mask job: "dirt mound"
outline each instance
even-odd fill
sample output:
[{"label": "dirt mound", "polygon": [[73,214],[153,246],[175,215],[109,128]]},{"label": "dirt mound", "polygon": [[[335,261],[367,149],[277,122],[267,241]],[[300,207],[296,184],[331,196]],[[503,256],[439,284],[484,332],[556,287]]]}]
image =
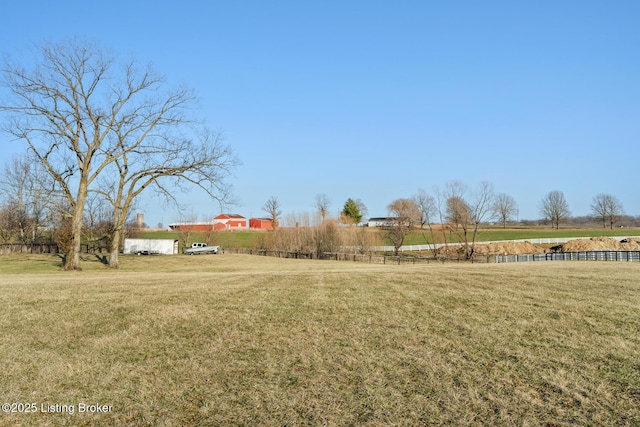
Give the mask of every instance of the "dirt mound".
[{"label": "dirt mound", "polygon": [[589,239],[575,239],[553,248],[556,252],[575,252],[584,251],[607,250],[640,250],[640,241],[633,239],[625,239],[622,241],[612,238],[603,236],[600,236]]},{"label": "dirt mound", "polygon": [[[588,251],[609,250],[632,251],[640,250],[640,239],[625,239],[621,241],[616,239],[604,236],[600,236],[587,239],[574,239],[550,249],[527,242],[494,242],[487,244],[479,244],[475,246],[474,254],[478,256],[512,255],[521,254],[532,254],[550,252],[577,252]],[[443,247],[438,250],[439,255],[450,257],[463,256],[466,249],[462,246],[453,246]]]},{"label": "dirt mound", "polygon": [[624,239],[620,242],[622,249],[623,250],[640,250],[640,240],[638,239]]},{"label": "dirt mound", "polygon": [[523,254],[545,253],[545,249],[539,246],[533,244],[527,241],[528,242],[495,242],[484,245],[478,245],[475,252],[479,255],[500,255]]},{"label": "dirt mound", "polygon": [[[494,242],[487,244],[480,244],[475,246],[474,254],[478,256],[509,255],[516,254],[526,254],[543,253],[546,251],[543,247],[535,245],[527,241],[528,242]],[[447,248],[439,248],[439,254],[445,256],[456,256],[464,254],[464,246],[450,246]]]}]

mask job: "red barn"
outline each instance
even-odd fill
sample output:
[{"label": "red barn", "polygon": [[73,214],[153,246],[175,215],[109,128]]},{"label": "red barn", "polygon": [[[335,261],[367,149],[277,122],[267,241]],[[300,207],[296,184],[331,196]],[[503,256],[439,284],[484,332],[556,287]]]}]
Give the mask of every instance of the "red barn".
[{"label": "red barn", "polygon": [[247,224],[246,218],[240,215],[236,214],[220,214],[214,218],[214,230],[226,230],[241,229],[246,228]]},{"label": "red barn", "polygon": [[251,218],[249,221],[249,227],[252,229],[273,230],[273,224],[271,219],[267,218]]}]

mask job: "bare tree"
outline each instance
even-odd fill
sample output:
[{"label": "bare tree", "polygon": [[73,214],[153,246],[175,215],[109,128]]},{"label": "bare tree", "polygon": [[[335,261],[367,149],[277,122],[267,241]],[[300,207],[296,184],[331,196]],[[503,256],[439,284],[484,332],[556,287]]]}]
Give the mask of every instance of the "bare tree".
[{"label": "bare tree", "polygon": [[604,228],[608,225],[613,228],[614,223],[618,221],[619,217],[624,214],[624,210],[620,201],[614,195],[600,193],[594,196],[591,206],[591,210],[594,215],[602,220]]},{"label": "bare tree", "polygon": [[434,257],[437,256],[437,250],[435,246],[436,237],[433,224],[438,215],[438,209],[436,199],[421,188],[416,195],[413,196],[413,201],[418,207],[421,214],[421,218],[420,222],[421,230],[424,230],[424,224],[428,226],[430,238],[429,236],[428,238],[424,231],[421,232],[427,243],[432,244]]},{"label": "bare tree", "polygon": [[264,203],[262,210],[267,213],[272,222],[274,231],[278,228],[279,220],[282,213],[278,199],[274,196],[272,196]]},{"label": "bare tree", "polygon": [[13,227],[10,207],[4,202],[0,207],[0,242],[5,243],[10,243],[12,240]]},{"label": "bare tree", "polygon": [[113,216],[112,210],[105,199],[96,193],[90,193],[87,198],[85,213],[85,224],[84,228],[87,241],[95,245],[97,244],[101,246],[108,242],[111,237],[113,226],[112,220]]},{"label": "bare tree", "polygon": [[431,224],[433,218],[435,214],[435,202],[434,198],[427,193],[424,189],[420,188],[417,194],[412,197],[414,202],[417,206],[421,214],[420,225],[423,229],[425,224]]},{"label": "bare tree", "polygon": [[341,235],[337,221],[332,219],[314,228],[313,233],[314,249],[319,258],[324,253],[329,253],[336,252],[343,244]]},{"label": "bare tree", "polygon": [[494,203],[492,207],[493,214],[496,219],[501,222],[504,228],[506,228],[506,223],[511,220],[512,220],[514,215],[517,211],[517,205],[515,199],[511,196],[504,193],[500,193],[496,195]]},{"label": "bare tree", "polygon": [[[448,232],[450,229],[447,223],[447,215],[446,211],[447,203],[447,191],[442,190],[438,187],[434,187],[434,204],[437,216],[437,219],[440,225],[440,234],[442,237],[441,241],[444,246],[444,251],[448,254],[448,249],[449,239],[447,238]],[[436,252],[434,248],[434,255],[436,255]]]},{"label": "bare tree", "polygon": [[315,207],[321,218],[321,223],[324,223],[331,201],[329,197],[325,194],[317,194],[315,200]]},{"label": "bare tree", "polygon": [[475,251],[475,246],[480,230],[480,225],[487,220],[494,202],[494,196],[493,187],[490,183],[485,181],[481,182],[476,190],[472,194],[465,185],[457,181],[453,181],[447,185],[446,216],[451,229],[458,237],[459,241],[463,246],[466,259],[471,259]]},{"label": "bare tree", "polygon": [[469,227],[472,223],[472,211],[466,199],[461,196],[451,196],[447,198],[446,204],[447,220],[453,230],[461,229],[465,233],[467,232]]},{"label": "bare tree", "polygon": [[[42,45],[35,65],[31,70],[5,62],[3,84],[11,94],[10,105],[0,106],[0,110],[11,114],[4,129],[19,140],[24,141],[63,192],[67,203],[71,208],[71,243],[66,255],[64,268],[68,270],[80,269],[79,260],[83,216],[87,197],[94,181],[107,171],[131,166],[131,159],[123,159],[127,155],[136,159],[138,167],[135,171],[146,170],[148,175],[135,175],[140,188],[154,182],[144,183],[149,174],[153,179],[173,173],[171,159],[176,160],[162,150],[175,144],[183,148],[193,148],[193,144],[183,144],[182,128],[191,122],[186,113],[196,104],[193,90],[182,88],[164,91],[164,79],[148,67],[141,67],[133,60],[120,65],[113,57],[93,44],[73,39],[60,44]],[[182,156],[195,157],[207,153],[208,145],[199,144],[194,152],[181,152]],[[125,204],[116,204],[116,211],[126,212]],[[128,178],[132,175],[127,172],[119,176]]]},{"label": "bare tree", "polygon": [[411,199],[400,198],[395,200],[387,206],[390,215],[393,217],[393,224],[386,229],[386,234],[394,246],[394,252],[397,256],[400,247],[403,245],[405,237],[411,230],[414,226],[420,223],[421,215],[418,205]]},{"label": "bare tree", "polygon": [[540,212],[545,219],[550,221],[552,226],[559,230],[559,223],[570,216],[568,204],[562,191],[555,190],[548,193],[541,201]]},{"label": "bare tree", "polygon": [[29,231],[33,226],[33,221],[27,207],[29,203],[28,196],[29,178],[30,180],[29,163],[25,162],[23,158],[16,157],[6,165],[0,178],[0,190],[4,193],[6,202],[4,208],[4,227],[18,234],[20,243],[27,243]]},{"label": "bare tree", "polygon": [[364,254],[371,251],[372,247],[377,246],[380,244],[378,239],[379,235],[375,230],[371,230],[367,227],[357,227],[353,228],[349,227],[350,228],[342,228],[342,230],[345,234],[345,245],[353,250],[354,253]]},{"label": "bare tree", "polygon": [[289,227],[306,228],[311,227],[312,223],[312,215],[308,212],[299,212],[295,213],[291,212],[292,213],[288,213],[283,217],[279,217],[278,222],[279,227]]},{"label": "bare tree", "polygon": [[473,227],[471,249],[469,256],[472,256],[475,251],[475,244],[479,235],[480,225],[487,222],[491,214],[491,210],[495,203],[495,197],[492,183],[483,180],[478,186],[473,195],[471,203]]},{"label": "bare tree", "polygon": [[14,223],[19,232],[21,243],[34,242],[38,239],[39,228],[51,221],[58,195],[54,184],[38,162],[28,156],[24,155],[15,157],[5,165],[5,169],[0,174],[0,194],[4,194],[4,198],[10,209]]},{"label": "bare tree", "polygon": [[467,202],[466,198],[469,191],[466,185],[458,181],[451,181],[446,184],[445,193],[446,191],[446,213],[445,217],[451,229],[456,232],[461,232],[463,236],[467,235],[472,219],[471,208]]},{"label": "bare tree", "polygon": [[[26,142],[29,148],[64,192],[67,202],[71,207],[71,240],[65,260],[65,269],[79,269],[79,258],[83,215],[89,186],[107,164],[113,161],[113,148],[102,145],[127,101],[134,91],[127,90],[121,98],[106,82],[111,81],[108,71],[113,63],[112,59],[92,46],[80,45],[75,40],[61,45],[44,45],[39,52],[40,56],[34,69],[29,70],[7,63],[4,70],[5,78],[4,84],[12,94],[12,104],[0,108],[13,114],[5,129],[18,139]],[[116,96],[116,102],[108,105],[94,103],[93,99],[100,95]],[[126,88],[132,89],[138,86],[133,79],[126,79]]]},{"label": "bare tree", "polygon": [[16,240],[23,244],[27,243],[27,232],[31,224],[31,220],[23,206],[19,204],[13,199],[7,201],[2,205],[0,215],[0,233],[3,241],[8,242],[15,242]]}]

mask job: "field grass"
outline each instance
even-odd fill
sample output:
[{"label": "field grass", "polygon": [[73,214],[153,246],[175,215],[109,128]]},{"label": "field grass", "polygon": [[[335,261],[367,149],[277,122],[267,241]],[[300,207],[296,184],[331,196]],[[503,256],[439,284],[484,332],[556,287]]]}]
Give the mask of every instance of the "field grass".
[{"label": "field grass", "polygon": [[[123,256],[120,271],[108,271],[94,258],[86,258],[81,273],[59,272],[60,259],[52,256],[0,257],[0,354],[2,358],[0,402],[35,403],[39,411],[34,414],[0,413],[0,426],[60,425],[179,426],[232,425],[405,425],[640,426],[640,264],[607,262],[555,262],[522,264],[392,265],[280,259],[227,254],[203,256],[143,257]],[[77,413],[80,403],[110,405],[110,412],[100,414]],[[72,405],[76,413],[40,413],[43,405]]]}]

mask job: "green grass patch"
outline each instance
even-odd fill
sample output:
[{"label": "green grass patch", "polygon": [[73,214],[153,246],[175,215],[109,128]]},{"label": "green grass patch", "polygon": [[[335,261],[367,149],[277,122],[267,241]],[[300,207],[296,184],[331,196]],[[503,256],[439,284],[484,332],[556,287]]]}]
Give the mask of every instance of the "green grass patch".
[{"label": "green grass patch", "polygon": [[[635,236],[640,235],[640,229],[634,228],[615,229],[595,228],[579,228],[553,229],[544,227],[536,228],[509,228],[505,229],[492,227],[481,229],[476,241],[521,240],[525,239],[554,238],[594,237],[599,236],[620,237]],[[430,243],[432,238],[427,229],[414,231],[407,236],[405,240],[405,245],[418,245]],[[454,233],[447,233],[447,240],[454,242],[458,241],[458,236]],[[440,240],[442,237],[440,233],[436,238]]]},{"label": "green grass patch", "polygon": [[120,271],[102,269],[98,260],[85,260],[82,273],[59,272],[53,256],[0,257],[0,324],[4,337],[0,344],[3,366],[0,372],[0,401],[77,405],[83,403],[111,405],[111,412],[103,414],[0,414],[0,425],[565,425],[640,425],[640,289],[637,263],[585,262],[515,264],[390,266],[340,262],[291,260],[225,254],[193,257],[179,256],[125,257]]}]

